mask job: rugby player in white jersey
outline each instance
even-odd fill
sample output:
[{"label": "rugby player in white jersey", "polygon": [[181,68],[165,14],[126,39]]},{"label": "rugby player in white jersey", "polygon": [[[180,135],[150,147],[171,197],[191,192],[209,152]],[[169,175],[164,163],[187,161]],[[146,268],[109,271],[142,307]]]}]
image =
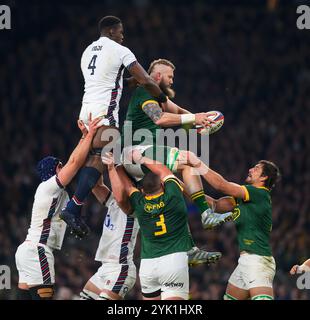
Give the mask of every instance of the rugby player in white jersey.
[{"label": "rugby player in white jersey", "polygon": [[127,48],[121,45],[124,39],[123,32],[123,26],[119,18],[112,16],[106,16],[100,20],[99,25],[100,38],[87,47],[84,52],[81,59],[81,67],[85,82],[85,90],[79,118],[87,123],[88,116],[91,111],[94,118],[102,116],[101,127],[93,139],[92,148],[84,167],[81,169],[77,188],[74,195],[63,211],[60,216],[72,229],[74,233],[81,237],[85,236],[88,232],[88,228],[80,216],[81,209],[84,201],[95,185],[105,168],[101,161],[100,157],[102,148],[109,143],[111,130],[107,130],[114,128],[114,133],[118,133],[118,120],[119,102],[121,97],[123,86],[123,74],[125,67],[136,81],[148,91],[154,99],[160,103],[165,107],[167,104],[167,98],[158,85],[148,74],[138,62],[134,54]]},{"label": "rugby player in white jersey", "polygon": [[100,118],[91,120],[91,114],[89,120],[89,130],[85,132],[85,127],[82,121],[78,121],[79,127],[83,133],[83,137],[72,153],[67,163],[63,166],[59,159],[49,156],[41,160],[38,164],[37,169],[41,182],[37,188],[34,198],[31,220],[31,224],[25,241],[18,248],[16,254],[16,264],[19,276],[18,287],[18,299],[23,300],[39,300],[52,299],[54,291],[53,286],[55,282],[55,275],[53,249],[61,250],[61,248],[66,228],[66,223],[59,218],[59,214],[69,200],[68,194],[65,189],[85,161],[91,147],[92,140],[99,126]]},{"label": "rugby player in white jersey", "polygon": [[[96,273],[89,279],[80,295],[81,300],[118,300],[123,299],[128,292],[132,289],[136,281],[136,267],[133,261],[133,253],[139,229],[137,219],[132,216],[133,212],[128,198],[124,197],[119,194],[114,195],[104,184],[101,183],[96,185],[92,191],[100,203],[104,204],[108,209],[104,222],[102,234],[96,254],[95,260],[101,262],[102,264]],[[124,168],[119,166],[115,169],[120,173],[125,174]]]}]

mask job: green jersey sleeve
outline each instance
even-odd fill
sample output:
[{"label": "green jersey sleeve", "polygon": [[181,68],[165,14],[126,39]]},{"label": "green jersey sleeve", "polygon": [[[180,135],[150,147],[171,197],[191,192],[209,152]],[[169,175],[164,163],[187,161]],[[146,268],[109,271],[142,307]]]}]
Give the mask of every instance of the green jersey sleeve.
[{"label": "green jersey sleeve", "polygon": [[164,181],[165,193],[179,197],[182,197],[183,199],[183,188],[180,184],[178,180],[172,175],[170,176],[168,176]]},{"label": "green jersey sleeve", "polygon": [[267,188],[261,187],[262,188],[255,187],[251,185],[243,185],[245,186],[241,186],[245,189],[246,193],[245,197],[244,202],[259,202],[264,195],[265,192],[263,190],[265,189],[269,191]]},{"label": "green jersey sleeve", "polygon": [[133,209],[134,209],[138,206],[139,202],[143,197],[141,193],[138,189],[134,189],[136,190],[133,190],[129,197],[130,202]]}]

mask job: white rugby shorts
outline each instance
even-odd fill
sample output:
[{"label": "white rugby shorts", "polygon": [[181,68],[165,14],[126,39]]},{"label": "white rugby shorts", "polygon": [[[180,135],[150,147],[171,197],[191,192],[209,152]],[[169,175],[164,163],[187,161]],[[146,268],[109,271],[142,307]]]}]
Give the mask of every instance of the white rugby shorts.
[{"label": "white rugby shorts", "polygon": [[18,248],[15,256],[16,264],[19,276],[19,283],[25,283],[28,285],[41,285],[45,284],[47,285],[55,283],[55,279],[54,258],[52,250],[48,246],[44,245],[37,244],[30,241],[24,241]]},{"label": "white rugby shorts", "polygon": [[177,252],[156,258],[148,259],[141,259],[139,274],[141,284],[142,292],[146,294],[153,293],[161,289],[161,299],[168,299],[172,297],[179,297],[188,300],[189,296],[189,280],[188,257],[187,252]]},{"label": "white rugby shorts", "polygon": [[240,255],[237,266],[229,278],[228,282],[237,287],[241,289],[247,290],[258,287],[273,287],[273,281],[275,274],[276,268],[275,259],[271,256],[262,256],[255,254],[245,253]]},{"label": "white rugby shorts", "polygon": [[126,265],[119,264],[113,263],[102,263],[102,265],[97,271],[90,279],[89,281],[93,283],[96,287],[102,290],[108,290],[113,292],[124,298],[127,293],[134,287],[136,280],[136,268],[134,264]]}]

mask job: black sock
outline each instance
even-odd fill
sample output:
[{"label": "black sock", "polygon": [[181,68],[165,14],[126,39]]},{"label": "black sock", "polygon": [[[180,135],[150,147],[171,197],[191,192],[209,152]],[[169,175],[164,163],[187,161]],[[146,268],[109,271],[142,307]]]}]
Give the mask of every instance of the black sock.
[{"label": "black sock", "polygon": [[31,294],[30,293],[28,289],[22,289],[18,288],[17,291],[17,300],[32,300]]}]

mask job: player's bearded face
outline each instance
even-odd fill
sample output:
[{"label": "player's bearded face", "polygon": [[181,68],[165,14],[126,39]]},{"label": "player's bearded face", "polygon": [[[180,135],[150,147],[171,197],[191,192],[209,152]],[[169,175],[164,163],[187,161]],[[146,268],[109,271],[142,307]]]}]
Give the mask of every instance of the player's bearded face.
[{"label": "player's bearded face", "polygon": [[164,78],[162,78],[160,84],[159,82],[159,86],[163,92],[166,96],[171,99],[175,97],[175,91],[172,89],[170,84],[166,82]]}]

